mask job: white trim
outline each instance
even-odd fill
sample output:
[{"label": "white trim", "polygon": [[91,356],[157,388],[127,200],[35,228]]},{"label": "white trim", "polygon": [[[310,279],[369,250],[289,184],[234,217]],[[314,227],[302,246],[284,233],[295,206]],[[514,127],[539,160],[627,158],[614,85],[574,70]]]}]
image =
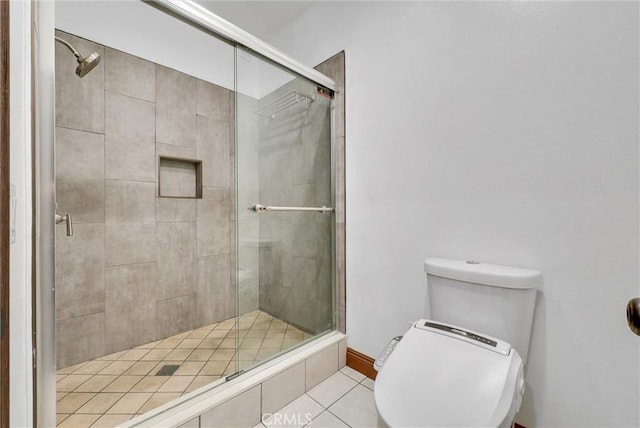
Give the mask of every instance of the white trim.
[{"label": "white trim", "polygon": [[332,79],[312,68],[304,65],[288,56],[284,53],[251,34],[214,14],[210,11],[190,0],[155,0],[157,4],[213,32],[221,37],[230,41],[239,43],[262,56],[275,62],[294,72],[327,88],[336,91],[336,84]]},{"label": "white trim", "polygon": [[10,165],[11,183],[15,185],[17,201],[15,218],[16,241],[10,246],[10,345],[10,383],[9,387],[10,401],[9,418],[12,426],[19,427],[33,426],[33,384],[32,369],[33,365],[32,326],[32,279],[32,233],[31,214],[32,210],[31,123],[31,18],[32,3],[26,2],[12,2],[10,9]]},{"label": "white trim", "polygon": [[263,382],[267,379],[284,370],[301,362],[346,338],[344,334],[337,331],[333,331],[309,343],[278,357],[247,373],[227,382],[223,378],[137,417],[118,426],[120,428],[145,427],[177,427],[200,415],[233,397]]}]

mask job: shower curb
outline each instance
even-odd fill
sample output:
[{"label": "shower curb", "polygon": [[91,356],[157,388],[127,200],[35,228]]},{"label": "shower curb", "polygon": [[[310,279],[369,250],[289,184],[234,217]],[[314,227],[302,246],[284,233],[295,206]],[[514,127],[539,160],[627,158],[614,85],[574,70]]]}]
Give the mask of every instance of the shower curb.
[{"label": "shower curb", "polygon": [[[122,428],[145,427],[179,427],[186,424],[190,426],[202,426],[199,420],[202,415],[215,412],[218,407],[236,398],[255,387],[260,386],[260,398],[256,404],[258,408],[235,413],[247,414],[251,413],[259,415],[258,419],[246,425],[250,428],[259,423],[263,413],[262,405],[263,401],[262,383],[294,366],[301,363],[305,364],[304,390],[307,391],[321,381],[332,375],[345,365],[345,356],[340,354],[346,352],[346,336],[338,331],[332,331],[302,346],[272,360],[253,370],[227,381],[223,378],[142,415],[136,417],[118,426]],[[326,355],[328,351],[332,356],[335,350],[336,365],[332,364],[310,383],[309,369],[311,365],[317,364],[317,356],[321,354]],[[242,426],[243,424],[228,420],[228,426]]]}]

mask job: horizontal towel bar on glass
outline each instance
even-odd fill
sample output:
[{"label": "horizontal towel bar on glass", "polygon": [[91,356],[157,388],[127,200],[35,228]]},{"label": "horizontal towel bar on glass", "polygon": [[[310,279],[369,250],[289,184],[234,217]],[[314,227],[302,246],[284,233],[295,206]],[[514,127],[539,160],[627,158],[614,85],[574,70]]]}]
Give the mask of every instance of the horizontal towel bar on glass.
[{"label": "horizontal towel bar on glass", "polygon": [[253,208],[254,211],[259,213],[265,211],[301,211],[324,212],[330,212],[334,211],[334,208],[325,206],[319,207],[295,207],[273,206],[265,206],[260,204],[256,204]]}]

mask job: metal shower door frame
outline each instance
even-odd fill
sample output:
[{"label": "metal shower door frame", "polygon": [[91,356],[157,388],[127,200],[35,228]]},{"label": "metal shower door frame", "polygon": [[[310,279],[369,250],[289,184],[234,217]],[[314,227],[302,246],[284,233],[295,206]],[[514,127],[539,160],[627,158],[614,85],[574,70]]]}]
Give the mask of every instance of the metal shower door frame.
[{"label": "metal shower door frame", "polygon": [[152,2],[141,0],[159,7],[171,14],[175,14],[192,23],[212,32],[221,38],[233,44],[242,46],[253,53],[281,66],[290,71],[329,89],[336,91],[336,84],[332,79],[316,70],[299,62],[248,32],[221,18],[205,8],[191,0],[156,0]]},{"label": "metal shower door frame", "polygon": [[[34,355],[34,425],[39,426],[56,426],[56,391],[55,386],[56,362],[55,299],[55,91],[55,2],[37,0],[32,3],[32,85],[33,91],[32,110],[34,117],[33,190],[34,213],[33,217],[34,237],[33,271]],[[256,37],[223,19],[190,0],[160,0],[154,1],[140,0],[193,25],[210,32],[217,37],[238,46],[242,46],[273,63],[329,89],[336,90],[336,85],[332,79],[317,71],[298,62]]]}]

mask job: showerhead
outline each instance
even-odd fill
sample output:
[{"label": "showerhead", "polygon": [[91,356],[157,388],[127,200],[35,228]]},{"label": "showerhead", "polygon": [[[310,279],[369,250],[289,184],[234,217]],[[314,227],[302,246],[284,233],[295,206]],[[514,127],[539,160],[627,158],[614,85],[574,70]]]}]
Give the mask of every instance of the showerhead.
[{"label": "showerhead", "polygon": [[71,44],[64,40],[58,37],[55,37],[55,41],[60,43],[67,47],[73,54],[76,58],[78,65],[76,69],[76,74],[82,78],[92,70],[99,64],[100,60],[100,55],[95,52],[86,57],[81,57],[80,55]]},{"label": "showerhead", "polygon": [[100,61],[100,57],[98,53],[95,52],[87,57],[83,58],[77,58],[78,64],[76,69],[76,73],[79,77],[83,77],[92,70],[98,65]]}]

